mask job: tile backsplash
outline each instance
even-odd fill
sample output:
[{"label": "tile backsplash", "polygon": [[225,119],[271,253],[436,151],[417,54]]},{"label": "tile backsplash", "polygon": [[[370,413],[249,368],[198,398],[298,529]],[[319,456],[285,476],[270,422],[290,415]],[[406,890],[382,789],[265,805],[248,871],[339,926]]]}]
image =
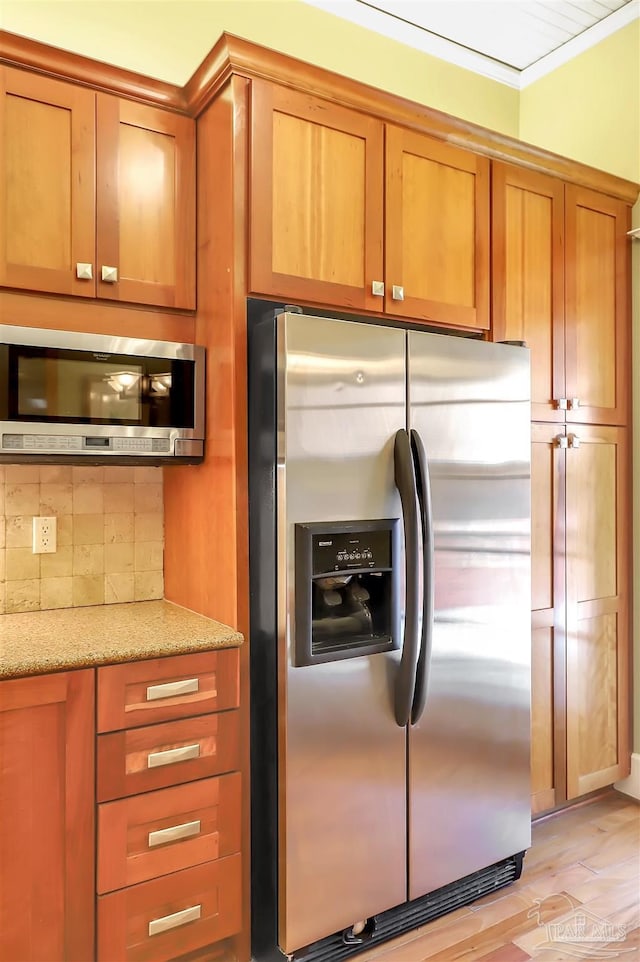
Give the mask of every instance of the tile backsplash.
[{"label": "tile backsplash", "polygon": [[[38,610],[158,599],[163,597],[163,500],[162,467],[121,467],[0,465],[0,614]],[[32,518],[37,515],[57,517],[57,552],[48,554],[32,554]]]}]

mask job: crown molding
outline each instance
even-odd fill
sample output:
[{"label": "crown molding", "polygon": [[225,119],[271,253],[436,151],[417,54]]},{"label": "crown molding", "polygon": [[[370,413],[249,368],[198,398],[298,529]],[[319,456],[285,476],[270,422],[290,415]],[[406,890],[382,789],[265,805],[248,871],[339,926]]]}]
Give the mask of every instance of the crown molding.
[{"label": "crown molding", "polygon": [[513,88],[520,89],[520,70],[453,42],[428,31],[355,0],[302,0],[307,4],[410,47]]},{"label": "crown molding", "polygon": [[69,80],[98,91],[109,93],[149,105],[161,107],[180,113],[185,113],[184,92],[177,86],[57,48],[0,29],[0,62],[14,67],[26,68],[55,79]]},{"label": "crown molding", "polygon": [[640,17],[640,2],[630,2],[608,16],[525,69],[520,72],[520,88],[523,89],[602,41]]}]

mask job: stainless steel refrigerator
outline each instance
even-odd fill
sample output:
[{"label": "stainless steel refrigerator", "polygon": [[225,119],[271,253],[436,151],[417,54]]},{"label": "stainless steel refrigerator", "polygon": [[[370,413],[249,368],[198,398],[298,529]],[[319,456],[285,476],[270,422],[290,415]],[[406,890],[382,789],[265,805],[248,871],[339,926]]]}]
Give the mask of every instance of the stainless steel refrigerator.
[{"label": "stainless steel refrigerator", "polygon": [[305,315],[288,308],[261,316],[265,306],[254,303],[249,312],[249,418],[252,776],[252,918],[254,959],[341,960],[517,879],[530,838],[529,765],[530,717],[530,455],[529,352],[523,347],[369,322]]}]

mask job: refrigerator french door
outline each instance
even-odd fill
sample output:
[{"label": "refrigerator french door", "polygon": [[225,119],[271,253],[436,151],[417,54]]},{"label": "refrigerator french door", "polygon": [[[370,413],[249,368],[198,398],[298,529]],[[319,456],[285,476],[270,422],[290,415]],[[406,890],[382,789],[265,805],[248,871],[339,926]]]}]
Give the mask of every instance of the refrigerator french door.
[{"label": "refrigerator french door", "polygon": [[529,354],[525,348],[350,320],[311,316],[286,310],[249,325],[250,517],[253,955],[257,959],[296,957],[339,960],[516,879],[530,838],[529,767],[530,681],[530,567]]}]

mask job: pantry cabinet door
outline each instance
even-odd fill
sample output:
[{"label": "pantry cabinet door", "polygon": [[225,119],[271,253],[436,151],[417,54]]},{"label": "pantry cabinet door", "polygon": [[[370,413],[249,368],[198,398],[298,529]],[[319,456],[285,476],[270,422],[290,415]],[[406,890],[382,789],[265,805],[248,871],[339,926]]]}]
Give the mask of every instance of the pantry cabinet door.
[{"label": "pantry cabinet door", "polygon": [[531,520],[532,532],[531,557],[532,583],[532,688],[531,753],[532,815],[554,807],[565,798],[565,703],[564,688],[565,666],[565,526],[565,450],[561,445],[566,443],[564,426],[539,423],[532,426],[531,479],[532,501]]},{"label": "pantry cabinet door", "polygon": [[97,293],[99,297],[160,306],[191,309],[195,307],[195,273],[196,251],[195,222],[195,124],[192,119],[159,109],[100,93],[97,98]]},{"label": "pantry cabinet door", "polygon": [[85,88],[12,68],[0,67],[0,128],[4,142],[0,154],[0,286],[63,294],[95,296],[95,181],[94,158],[95,128],[95,94]]},{"label": "pantry cabinet door", "polygon": [[568,418],[575,422],[626,424],[629,417],[630,369],[629,278],[629,245],[626,233],[630,225],[629,209],[624,203],[586,189],[568,185],[566,189],[566,391],[571,410]]},{"label": "pantry cabinet door", "polygon": [[560,180],[494,161],[492,168],[492,292],[493,340],[524,340],[531,352],[532,419],[537,420],[564,422],[566,412],[559,406],[564,395],[564,185]]},{"label": "pantry cabinet door", "polygon": [[386,288],[385,304],[387,312],[421,320],[439,322],[461,328],[489,329],[489,307],[489,159],[406,129],[388,124],[386,134],[386,226],[385,230]]},{"label": "pantry cabinet door", "polygon": [[631,504],[629,498],[629,470],[626,428],[567,425],[570,446],[566,457],[567,584],[567,797],[573,798],[611,784],[629,774],[630,765],[629,742],[630,711],[629,700],[629,593]]},{"label": "pantry cabinet door", "polygon": [[[376,119],[304,93],[257,80],[252,82],[252,129],[250,187],[250,292],[287,300],[332,305],[345,309],[383,310],[383,124]],[[373,295],[374,281],[380,284],[380,294]]]}]

